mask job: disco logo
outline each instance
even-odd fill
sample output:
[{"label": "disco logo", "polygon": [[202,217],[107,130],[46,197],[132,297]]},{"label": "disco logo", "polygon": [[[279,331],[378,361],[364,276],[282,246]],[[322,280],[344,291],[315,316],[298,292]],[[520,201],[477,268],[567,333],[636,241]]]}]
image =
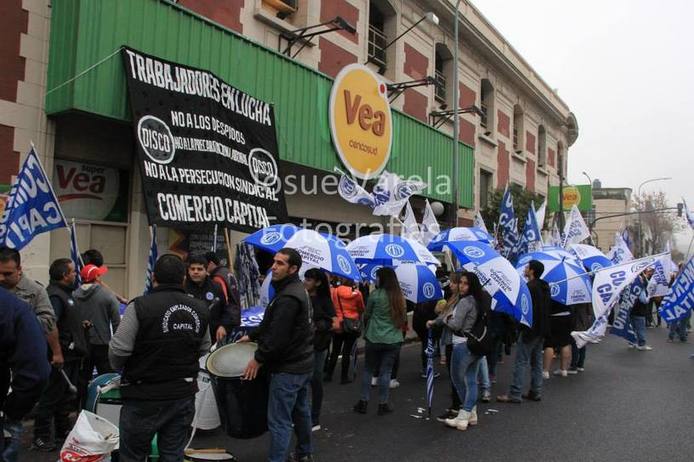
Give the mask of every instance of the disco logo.
[{"label": "disco logo", "polygon": [[277,163],[271,153],[261,148],[253,148],[248,155],[248,165],[250,174],[257,184],[267,187],[271,187],[277,184],[279,179]]},{"label": "disco logo", "polygon": [[403,256],[405,254],[405,250],[401,245],[397,244],[389,244],[387,245],[386,245],[384,251],[385,249],[386,254],[394,258],[399,258]]},{"label": "disco logo", "polygon": [[139,121],[137,127],[137,132],[138,140],[144,152],[151,160],[160,164],[168,164],[174,159],[175,151],[174,139],[168,125],[160,119],[151,115],[145,115]]},{"label": "disco logo", "polygon": [[338,255],[337,258],[337,262],[340,269],[343,273],[347,274],[351,274],[352,270],[351,266],[346,258],[342,255]]},{"label": "disco logo", "polygon": [[551,284],[551,296],[554,297],[558,297],[560,293],[560,288],[558,284]]},{"label": "disco logo", "polygon": [[463,253],[468,257],[472,259],[478,259],[484,257],[485,253],[483,250],[477,247],[472,246],[468,246],[463,249]]},{"label": "disco logo", "polygon": [[280,241],[281,240],[281,236],[279,232],[274,231],[270,231],[270,232],[265,233],[260,240],[261,244],[266,245],[272,245]]},{"label": "disco logo", "polygon": [[433,298],[435,292],[435,288],[433,284],[429,282],[428,282],[423,285],[422,290],[425,297],[425,298],[429,299]]}]

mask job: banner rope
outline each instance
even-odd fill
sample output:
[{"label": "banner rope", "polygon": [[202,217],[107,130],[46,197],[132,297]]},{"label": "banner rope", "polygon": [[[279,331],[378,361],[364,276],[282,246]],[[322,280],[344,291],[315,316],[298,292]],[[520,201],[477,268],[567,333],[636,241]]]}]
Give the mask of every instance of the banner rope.
[{"label": "banner rope", "polygon": [[59,89],[73,82],[107,61],[122,50],[125,47],[121,46],[107,56],[77,74],[71,78],[51,89],[46,92],[46,96]]}]

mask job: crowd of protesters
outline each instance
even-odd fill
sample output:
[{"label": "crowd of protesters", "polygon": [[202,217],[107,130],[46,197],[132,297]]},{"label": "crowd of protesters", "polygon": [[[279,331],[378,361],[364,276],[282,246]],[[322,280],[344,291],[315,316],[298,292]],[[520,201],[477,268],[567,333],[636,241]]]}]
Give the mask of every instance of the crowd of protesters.
[{"label": "crowd of protesters", "polygon": [[[477,402],[489,402],[501,359],[515,349],[509,393],[497,395],[496,402],[542,401],[543,382],[551,377],[566,377],[585,371],[586,348],[577,348],[570,332],[589,328],[593,321],[591,304],[565,306],[551,300],[549,285],[540,279],[545,267],[537,260],[530,261],[524,271],[533,304],[533,326],[517,325],[509,316],[492,310],[492,301],[474,273],[463,271],[440,275],[446,299],[417,305],[405,301],[393,268],[379,268],[373,288],[330,276],[322,270],[308,269],[300,281],[301,257],[293,249],[283,249],[274,256],[271,271],[275,294],[259,327],[238,341],[259,344],[254,357],[248,364],[242,378],[252,380],[266,372],[269,385],[268,426],[271,437],[269,461],[313,461],[312,431],[319,430],[324,382],[331,381],[339,361],[340,385],[354,381],[357,342],[363,337],[364,365],[354,412],[369,414],[372,389],[376,385],[377,416],[394,413],[390,392],[397,387],[397,370],[408,324],[408,311],[413,311],[413,328],[421,342],[421,376],[425,379],[431,352],[426,349],[429,336],[433,337],[440,363],[446,365],[451,387],[451,402],[437,420],[459,431],[478,424]],[[72,428],[74,412],[84,406],[89,381],[97,374],[120,371],[123,402],[120,423],[120,461],[144,460],[155,432],[158,436],[161,460],[181,460],[193,416],[199,358],[215,343],[223,343],[240,323],[239,295],[234,277],[214,253],[189,256],[185,263],[175,255],[163,255],[154,266],[153,291],[128,303],[101,280],[108,270],[98,250],[86,251],[78,287],[74,264],[69,258],[56,259],[49,268],[50,282],[45,288],[22,273],[20,253],[4,247],[0,251],[0,327],[2,355],[0,393],[4,429],[11,437],[0,441],[0,461],[17,461],[24,420],[34,407],[32,450],[51,452],[61,444]],[[631,309],[631,322],[638,337],[633,349],[651,351],[645,340],[650,301],[641,296]],[[669,341],[687,341],[687,320],[669,326]],[[483,324],[491,339],[488,351],[479,355],[475,328]],[[296,450],[289,452],[293,432],[296,436]],[[639,281],[645,287],[650,274],[646,271]],[[175,318],[172,329],[164,327]]]}]

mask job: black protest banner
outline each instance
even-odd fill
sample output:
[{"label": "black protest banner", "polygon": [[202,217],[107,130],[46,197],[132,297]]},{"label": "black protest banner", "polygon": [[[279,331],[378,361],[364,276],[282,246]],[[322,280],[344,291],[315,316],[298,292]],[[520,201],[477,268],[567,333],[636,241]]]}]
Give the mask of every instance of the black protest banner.
[{"label": "black protest banner", "polygon": [[273,224],[287,222],[287,212],[278,169],[278,153],[273,106],[232,87],[210,72],[182,65],[151,56],[125,47],[122,52],[127,80],[147,214],[150,223],[187,230],[211,231],[215,224],[242,232],[251,232]]}]

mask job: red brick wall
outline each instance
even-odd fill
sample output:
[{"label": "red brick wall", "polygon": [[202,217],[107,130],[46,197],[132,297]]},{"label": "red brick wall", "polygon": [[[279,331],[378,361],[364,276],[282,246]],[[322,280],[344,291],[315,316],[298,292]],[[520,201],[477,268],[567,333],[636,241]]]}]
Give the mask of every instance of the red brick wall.
[{"label": "red brick wall", "polygon": [[427,122],[427,97],[424,95],[413,89],[407,89],[404,93],[404,97],[405,99],[403,107],[403,111],[425,123]]},{"label": "red brick wall", "polygon": [[526,131],[526,150],[534,154],[536,153],[536,139],[535,135],[528,131]]},{"label": "red brick wall", "polygon": [[500,110],[498,112],[498,132],[506,137],[510,137],[510,117]]},{"label": "red brick wall", "polygon": [[535,178],[536,172],[535,165],[535,161],[531,159],[527,159],[526,168],[526,190],[530,192],[535,192]]},{"label": "red brick wall", "polygon": [[460,120],[459,135],[459,140],[469,145],[474,147],[476,143],[475,137],[476,129],[476,125],[472,123],[465,119],[461,118]]},{"label": "red brick wall", "polygon": [[459,104],[461,108],[469,107],[475,104],[476,100],[476,95],[475,91],[471,89],[464,84],[460,83],[459,90]]},{"label": "red brick wall", "polygon": [[356,63],[357,61],[357,57],[343,48],[320,36],[319,42],[319,46],[321,53],[320,61],[317,68],[322,72],[334,78],[342,68],[349,64]]},{"label": "red brick wall", "polygon": [[2,30],[0,44],[0,89],[0,99],[9,101],[16,102],[18,81],[24,81],[25,59],[19,56],[20,46],[20,39],[21,33],[26,33],[28,25],[28,12],[21,8],[22,0],[3,0],[4,4],[0,18],[0,30]]},{"label": "red brick wall", "polygon": [[11,181],[11,177],[17,173],[19,166],[19,152],[13,150],[14,136],[14,128],[0,124],[0,184],[10,185]]},{"label": "red brick wall", "polygon": [[179,4],[205,17],[226,27],[241,33],[243,32],[243,27],[240,18],[240,11],[244,4],[244,0],[180,0]]},{"label": "red brick wall", "polygon": [[547,156],[548,160],[548,164],[553,167],[555,166],[555,156],[556,154],[554,150],[550,148],[548,148],[548,154]]},{"label": "red brick wall", "polygon": [[[320,2],[321,6],[320,19],[321,23],[327,22],[333,19],[337,16],[341,16],[359,32],[360,28],[358,24],[359,18],[359,10],[345,0],[332,0],[328,2],[324,1]],[[340,30],[332,33],[337,33],[350,40],[355,43],[359,43],[359,35],[357,31],[353,34],[343,30]]]},{"label": "red brick wall", "polygon": [[510,165],[509,152],[503,142],[498,142],[498,155],[497,160],[498,164],[497,175],[497,188],[501,188],[505,187],[509,180],[509,173]]},{"label": "red brick wall", "polygon": [[415,80],[422,79],[427,76],[428,62],[428,58],[407,43],[405,43],[404,48],[405,57],[404,68],[404,72]]}]

